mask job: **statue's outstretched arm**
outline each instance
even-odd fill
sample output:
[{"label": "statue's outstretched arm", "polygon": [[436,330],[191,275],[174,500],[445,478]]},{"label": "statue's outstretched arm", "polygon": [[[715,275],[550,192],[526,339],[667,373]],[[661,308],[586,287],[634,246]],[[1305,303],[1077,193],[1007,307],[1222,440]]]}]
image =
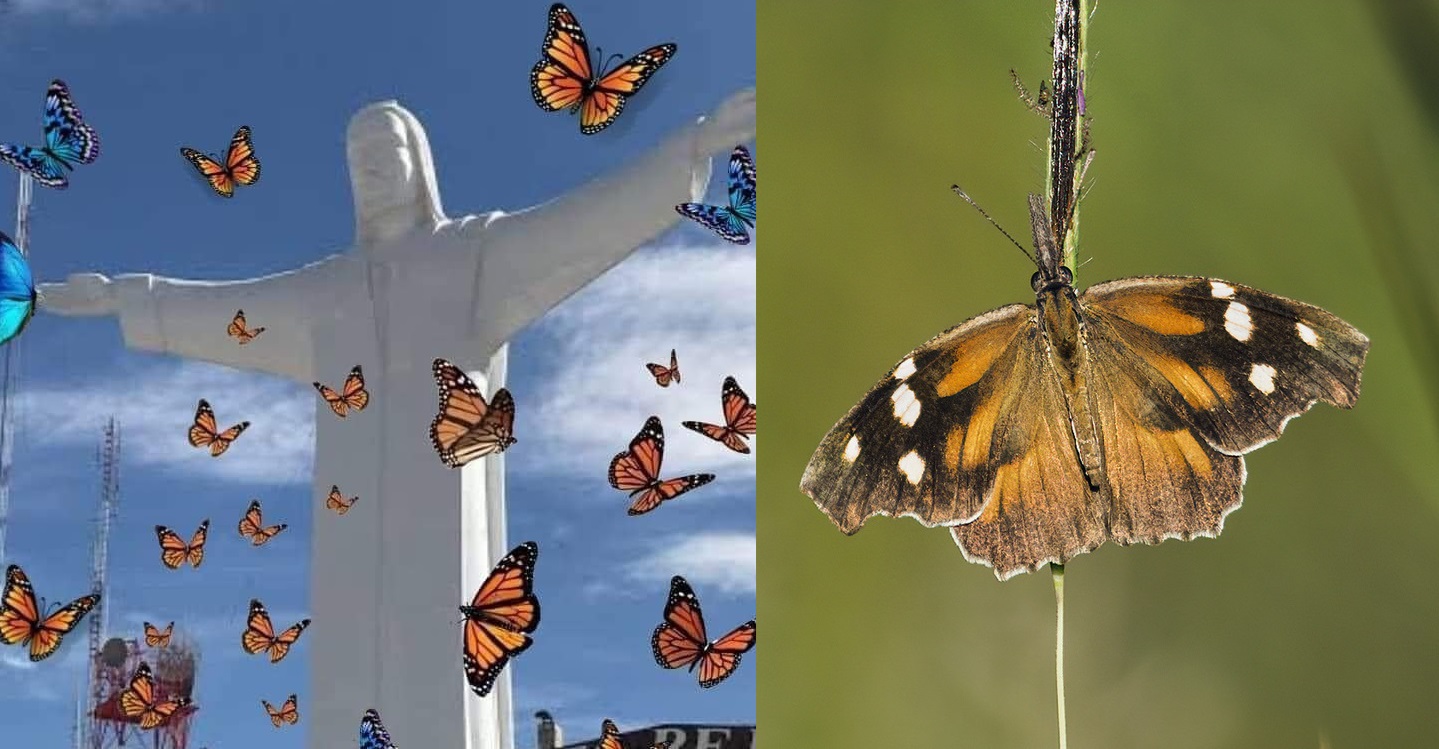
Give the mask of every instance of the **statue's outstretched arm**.
[{"label": "statue's outstretched arm", "polygon": [[497,214],[484,222],[472,222],[460,230],[472,237],[480,252],[475,313],[503,341],[680,220],[674,205],[701,199],[709,180],[711,155],[728,153],[736,146],[753,140],[755,132],[755,92],[749,89],[731,96],[711,115],[681,129],[656,148],[618,170],[547,203],[518,212]]},{"label": "statue's outstretched arm", "polygon": [[[64,283],[39,283],[39,310],[67,316],[117,316],[128,348],[176,355],[244,369],[262,371],[305,382],[313,380],[309,323],[329,274],[323,261],[293,271],[241,281],[199,281],[172,279],[148,274],[122,274],[112,279],[97,273],[72,274]],[[242,347],[226,330],[238,310],[244,310],[250,328],[265,327],[266,331]]]}]

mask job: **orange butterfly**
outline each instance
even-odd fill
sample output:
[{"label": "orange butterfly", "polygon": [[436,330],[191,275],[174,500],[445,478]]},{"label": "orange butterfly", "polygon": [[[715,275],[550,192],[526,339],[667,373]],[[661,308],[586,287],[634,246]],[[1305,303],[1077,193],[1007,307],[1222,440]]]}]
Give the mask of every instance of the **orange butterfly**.
[{"label": "orange butterfly", "polygon": [[539,549],[534,542],[526,542],[516,547],[498,563],[467,606],[458,607],[465,617],[462,665],[467,681],[475,693],[482,697],[488,694],[495,680],[511,657],[525,651],[534,642],[527,634],[536,631],[540,618],[540,605],[533,593],[533,575]]},{"label": "orange butterfly", "polygon": [[670,359],[670,365],[668,368],[658,363],[647,363],[646,366],[650,372],[655,378],[659,386],[667,388],[672,381],[677,384],[681,382],[680,372],[677,363],[676,352],[672,348]]},{"label": "orange butterfly", "polygon": [[99,593],[82,596],[47,616],[43,615],[44,607],[37,603],[32,585],[18,564],[7,567],[5,588],[0,599],[0,643],[29,646],[29,660],[36,662],[46,659],[57,651],[63,639],[100,601]]},{"label": "orange butterfly", "polygon": [[473,381],[460,369],[444,359],[438,358],[433,361],[433,373],[439,392],[439,412],[429,428],[432,444],[445,465],[452,468],[460,467],[479,457],[505,450],[516,441],[513,436],[515,408],[512,396],[505,388],[498,389],[488,405]]},{"label": "orange butterfly", "polygon": [[143,622],[144,632],[144,636],[147,646],[160,648],[168,646],[172,636],[174,623],[173,620],[164,630],[160,630],[148,622]]},{"label": "orange butterfly", "polygon": [[754,619],[741,625],[713,642],[709,642],[699,602],[692,589],[683,577],[676,576],[672,578],[669,596],[664,611],[664,622],[656,628],[652,636],[652,648],[657,664],[668,669],[687,667],[692,671],[699,665],[698,679],[702,688],[712,687],[729,677],[737,668],[741,660],[741,655],[754,647],[756,640],[756,625]]},{"label": "orange butterfly", "polygon": [[247,625],[242,635],[242,648],[249,654],[257,654],[268,650],[270,662],[277,663],[286,656],[303,631],[310,625],[311,620],[306,618],[277,635],[267,611],[259,600],[251,600]]},{"label": "orange butterfly", "polygon": [[293,725],[298,723],[299,717],[297,703],[297,695],[291,694],[278,711],[268,701],[262,700],[262,704],[267,712],[274,726],[278,728],[287,723]]},{"label": "orange butterfly", "polygon": [[614,122],[623,110],[628,96],[635,94],[677,51],[677,45],[669,43],[651,47],[608,72],[596,72],[592,64],[586,37],[573,13],[562,4],[555,3],[549,11],[547,32],[542,47],[542,59],[531,71],[532,93],[535,102],[547,112],[568,108],[571,112],[580,111],[580,131],[587,135],[599,132]]},{"label": "orange butterfly", "polygon": [[161,562],[172,570],[180,568],[187,560],[193,568],[198,568],[204,560],[204,547],[207,539],[209,520],[205,519],[200,524],[188,544],[175,532],[163,525],[156,525],[155,530],[161,551]]},{"label": "orange butterfly", "polygon": [[193,148],[181,147],[181,152],[207,180],[216,193],[227,198],[232,197],[236,185],[253,185],[260,177],[260,162],[255,156],[249,126],[241,126],[232,138],[223,164]]},{"label": "orange butterfly", "polygon": [[246,319],[243,311],[238,309],[232,321],[227,328],[227,335],[237,339],[238,344],[243,345],[247,344],[265,331],[266,327],[257,327],[253,329],[248,329]]},{"label": "orange butterfly", "polygon": [[724,380],[721,398],[723,414],[726,422],[724,426],[695,421],[683,421],[683,426],[720,442],[736,452],[747,454],[751,451],[745,441],[746,437],[756,435],[757,404],[753,404],[731,375]]},{"label": "orange butterfly", "polygon": [[609,482],[613,488],[629,492],[633,500],[628,510],[629,515],[639,515],[653,510],[662,503],[714,480],[715,475],[710,473],[696,474],[664,480],[659,480],[664,448],[663,427],[658,417],[651,416],[637,435],[630,443],[628,450],[615,456],[609,467]]},{"label": "orange butterfly", "polygon": [[[604,719],[602,723],[602,736],[597,749],[625,749],[620,739],[621,735],[615,723],[609,719]],[[670,740],[651,745],[650,749],[668,749],[673,744]]]},{"label": "orange butterfly", "polygon": [[209,447],[212,457],[218,457],[228,449],[233,441],[249,427],[250,421],[244,421],[229,428],[222,433],[218,431],[216,419],[210,404],[205,399],[199,399],[193,424],[188,431],[188,442],[194,447]]},{"label": "orange butterfly", "polygon": [[357,365],[352,368],[346,379],[340,393],[319,382],[312,382],[315,388],[337,416],[343,418],[347,415],[348,410],[361,411],[369,404],[369,394],[365,387],[361,366]]},{"label": "orange butterfly", "polygon": [[168,700],[156,700],[154,679],[149,664],[141,662],[127,687],[121,692],[119,701],[122,714],[128,717],[139,717],[139,725],[142,730],[150,730],[165,723],[175,714],[192,704],[192,699],[183,696]]},{"label": "orange butterfly", "polygon": [[286,529],[288,525],[283,523],[264,527],[261,509],[261,503],[257,500],[253,500],[239,522],[238,527],[239,534],[250,541],[255,546],[261,546]]},{"label": "orange butterfly", "polygon": [[358,499],[358,496],[352,497],[347,501],[344,498],[337,485],[333,485],[330,493],[325,502],[327,508],[340,515],[346,514]]}]

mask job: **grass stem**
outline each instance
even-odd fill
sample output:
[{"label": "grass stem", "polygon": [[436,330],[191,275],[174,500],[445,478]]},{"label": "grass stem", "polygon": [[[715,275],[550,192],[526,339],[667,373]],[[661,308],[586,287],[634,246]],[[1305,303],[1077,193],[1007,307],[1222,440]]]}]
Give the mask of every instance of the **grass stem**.
[{"label": "grass stem", "polygon": [[1059,736],[1059,749],[1067,749],[1067,734],[1065,704],[1064,671],[1064,597],[1063,592],[1064,566],[1059,564],[1050,564],[1054,583],[1056,602],[1056,659],[1055,666]]}]

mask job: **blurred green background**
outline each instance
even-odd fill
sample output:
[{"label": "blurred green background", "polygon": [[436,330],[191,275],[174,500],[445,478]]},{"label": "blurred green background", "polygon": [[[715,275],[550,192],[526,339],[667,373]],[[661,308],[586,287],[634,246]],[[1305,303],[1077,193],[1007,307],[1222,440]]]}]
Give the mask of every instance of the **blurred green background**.
[{"label": "blurred green background", "polygon": [[[1358,406],[1348,413],[1322,405],[1290,424],[1285,438],[1249,455],[1245,502],[1218,539],[1123,548],[1110,545],[1071,561],[1066,578],[1069,745],[1075,749],[1263,747],[1439,747],[1439,443],[1436,438],[1439,380],[1439,6],[1432,2],[1105,2],[1090,23],[1087,97],[1097,155],[1081,209],[1079,286],[1141,274],[1195,274],[1232,280],[1323,306],[1359,327],[1373,339]],[[1046,122],[1020,105],[1007,72],[1014,67],[1033,90],[1050,72],[1053,2],[878,2],[766,0],[759,5],[759,73],[764,93],[765,251],[759,257],[759,375],[767,411],[759,500],[759,615],[766,623],[766,660],[759,678],[759,720],[770,747],[1056,747],[1053,670],[1053,587],[1048,572],[997,582],[989,569],[966,563],[948,533],[909,520],[873,518],[858,535],[845,538],[796,486],[812,451],[829,427],[908,351],[948,326],[1005,303],[1032,300],[1029,263],[948,188],[959,182],[1025,245],[1030,241],[1024,195],[1044,190]]]}]

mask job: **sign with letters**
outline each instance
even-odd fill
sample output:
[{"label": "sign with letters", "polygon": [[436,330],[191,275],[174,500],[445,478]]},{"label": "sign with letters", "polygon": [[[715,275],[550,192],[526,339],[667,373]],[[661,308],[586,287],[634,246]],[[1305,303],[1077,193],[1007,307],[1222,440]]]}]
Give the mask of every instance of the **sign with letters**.
[{"label": "sign with letters", "polygon": [[[619,736],[624,749],[649,749],[654,745],[667,741],[672,742],[669,749],[754,749],[755,725],[725,725],[666,724],[657,726],[625,732]],[[584,742],[568,745],[560,749],[598,749],[599,738]]]}]

